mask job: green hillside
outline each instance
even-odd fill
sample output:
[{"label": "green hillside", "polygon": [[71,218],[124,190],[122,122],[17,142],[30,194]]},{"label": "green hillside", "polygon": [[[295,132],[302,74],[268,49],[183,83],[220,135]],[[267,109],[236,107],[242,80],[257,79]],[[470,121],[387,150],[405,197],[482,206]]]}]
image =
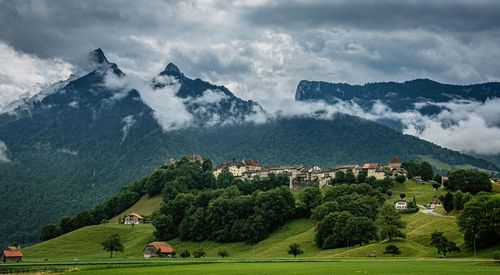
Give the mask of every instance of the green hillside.
[{"label": "green hillside", "polygon": [[[243,243],[218,243],[213,241],[195,242],[185,242],[175,239],[168,242],[179,252],[186,250],[192,251],[202,248],[206,251],[209,258],[217,256],[217,251],[223,248],[227,249],[233,258],[248,259],[289,258],[286,249],[291,242],[299,242],[305,253],[299,258],[308,258],[323,259],[357,257],[367,257],[369,253],[376,252],[378,257],[385,257],[382,253],[388,242],[373,242],[369,245],[323,250],[318,248],[314,242],[315,230],[315,221],[308,219],[297,219],[287,223],[264,240],[253,246]],[[106,237],[113,234],[120,234],[124,240],[125,248],[124,253],[118,253],[112,258],[117,260],[130,259],[142,259],[142,250],[153,238],[152,233],[154,229],[151,225],[138,225],[106,224],[85,227],[51,240],[28,247],[23,250],[26,261],[40,261],[47,257],[51,261],[63,261],[77,258],[81,261],[109,260],[108,254],[101,249],[100,242]],[[429,245],[431,232],[435,230],[443,231],[448,238],[458,244],[463,251],[459,254],[453,254],[449,257],[473,257],[473,252],[468,248],[464,247],[462,234],[460,233],[454,217],[448,216],[438,216],[419,213],[403,215],[403,219],[407,222],[406,234],[408,239],[394,242],[400,247],[402,252],[401,257],[435,257],[437,251]],[[428,203],[434,197],[444,192],[443,190],[433,191],[433,186],[418,184],[408,180],[406,183],[397,185],[393,188],[392,200],[401,193],[405,193],[409,199],[415,196],[417,203],[422,204]],[[156,197],[144,196],[139,202],[129,209],[146,215],[159,208],[161,200]],[[494,251],[500,250],[500,245],[478,251],[478,257],[485,258],[491,258]]]},{"label": "green hillside", "polygon": [[131,207],[109,220],[109,223],[117,223],[126,215],[132,212],[138,213],[143,216],[149,216],[154,212],[160,209],[160,204],[161,206],[162,199],[161,195],[151,197],[148,195],[143,195],[140,200]]}]

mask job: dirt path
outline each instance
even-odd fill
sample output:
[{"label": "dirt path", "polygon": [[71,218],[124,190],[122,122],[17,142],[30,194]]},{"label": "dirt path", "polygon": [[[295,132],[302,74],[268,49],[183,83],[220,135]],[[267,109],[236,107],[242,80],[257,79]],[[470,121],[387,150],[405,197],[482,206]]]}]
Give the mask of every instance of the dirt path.
[{"label": "dirt path", "polygon": [[437,213],[434,212],[433,209],[428,209],[426,208],[422,205],[417,204],[417,206],[421,209],[418,211],[424,214],[437,216],[441,217],[450,218],[457,218],[454,216],[450,216],[444,215]]}]

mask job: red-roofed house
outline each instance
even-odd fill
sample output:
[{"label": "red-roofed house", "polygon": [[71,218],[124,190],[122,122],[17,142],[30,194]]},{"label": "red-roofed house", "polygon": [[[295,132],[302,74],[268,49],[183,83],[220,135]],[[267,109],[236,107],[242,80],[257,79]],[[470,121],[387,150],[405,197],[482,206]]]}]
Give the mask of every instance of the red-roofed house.
[{"label": "red-roofed house", "polygon": [[9,248],[4,250],[3,250],[1,255],[0,256],[0,261],[5,263],[8,262],[18,262],[22,261],[22,259],[23,255],[21,251],[16,248]]},{"label": "red-roofed house", "polygon": [[165,242],[153,242],[149,244],[148,244],[144,250],[144,258],[156,257],[161,255],[165,255],[171,257],[175,252],[175,251],[172,247],[172,246]]},{"label": "red-roofed house", "polygon": [[140,215],[136,213],[132,212],[124,218],[124,224],[143,224],[144,222],[144,218]]}]

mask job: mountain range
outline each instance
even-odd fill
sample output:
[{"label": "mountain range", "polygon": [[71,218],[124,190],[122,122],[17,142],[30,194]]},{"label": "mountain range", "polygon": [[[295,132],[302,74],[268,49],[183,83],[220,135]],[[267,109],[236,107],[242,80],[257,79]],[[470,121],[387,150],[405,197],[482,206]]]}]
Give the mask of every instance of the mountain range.
[{"label": "mountain range", "polygon": [[[165,69],[152,79],[142,82],[130,77],[115,64],[108,61],[101,49],[89,53],[89,65],[86,72],[48,87],[34,97],[11,103],[0,114],[0,146],[0,179],[3,222],[0,226],[0,246],[15,241],[25,244],[36,242],[41,225],[57,221],[62,215],[73,215],[106,199],[123,186],[150,173],[154,168],[173,158],[188,154],[198,153],[210,158],[216,163],[233,159],[251,158],[260,160],[263,165],[304,164],[318,164],[325,167],[346,163],[386,162],[396,154],[404,160],[418,160],[424,156],[449,165],[472,167],[494,171],[500,170],[493,163],[441,147],[413,136],[405,135],[379,123],[346,114],[337,114],[330,119],[319,118],[313,114],[306,116],[284,116],[268,112],[256,102],[240,99],[225,87],[187,77],[173,64],[168,64]],[[417,99],[444,100],[458,96],[484,99],[491,95],[498,96],[499,83],[491,83],[458,90],[446,89],[446,96],[437,88],[428,90],[426,85],[439,85],[429,80],[418,80],[402,83],[382,83],[357,86],[300,81],[295,98],[299,101],[322,100],[333,103],[339,98],[355,100],[364,105],[383,96],[384,85],[396,94],[389,105],[395,108],[407,108]]]}]

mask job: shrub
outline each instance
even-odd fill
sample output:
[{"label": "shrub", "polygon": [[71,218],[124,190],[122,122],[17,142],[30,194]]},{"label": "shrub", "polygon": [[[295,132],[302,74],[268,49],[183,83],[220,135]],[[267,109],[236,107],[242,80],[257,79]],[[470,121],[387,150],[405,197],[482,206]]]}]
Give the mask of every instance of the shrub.
[{"label": "shrub", "polygon": [[191,255],[189,251],[188,250],[184,250],[186,251],[181,252],[180,257],[183,258],[189,258]]},{"label": "shrub", "polygon": [[202,249],[204,248],[200,248],[200,249],[193,252],[193,255],[195,258],[206,257],[206,252]]},{"label": "shrub", "polygon": [[218,251],[217,254],[221,257],[223,258],[228,257],[230,256],[229,252],[225,249],[222,249]]}]

